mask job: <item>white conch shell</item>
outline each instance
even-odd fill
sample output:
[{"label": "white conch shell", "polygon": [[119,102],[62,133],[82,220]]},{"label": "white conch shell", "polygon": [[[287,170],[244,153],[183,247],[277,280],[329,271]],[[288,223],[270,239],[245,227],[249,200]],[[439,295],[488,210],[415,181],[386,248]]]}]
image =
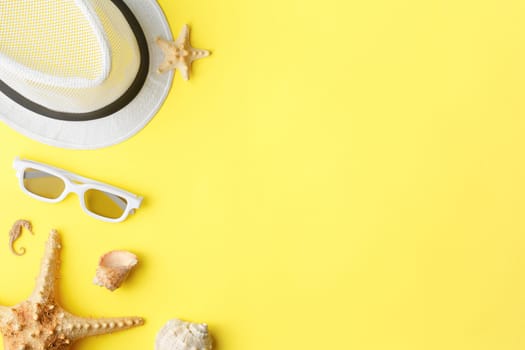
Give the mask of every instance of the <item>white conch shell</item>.
[{"label": "white conch shell", "polygon": [[102,286],[112,291],[118,288],[122,284],[138,261],[137,257],[132,253],[125,251],[115,250],[117,251],[112,251],[105,254],[101,257],[99,263],[93,283],[97,285]]},{"label": "white conch shell", "polygon": [[155,350],[212,350],[212,339],[208,332],[208,328],[206,324],[200,324],[182,321],[177,319],[174,319],[167,322],[157,335],[155,343]]}]

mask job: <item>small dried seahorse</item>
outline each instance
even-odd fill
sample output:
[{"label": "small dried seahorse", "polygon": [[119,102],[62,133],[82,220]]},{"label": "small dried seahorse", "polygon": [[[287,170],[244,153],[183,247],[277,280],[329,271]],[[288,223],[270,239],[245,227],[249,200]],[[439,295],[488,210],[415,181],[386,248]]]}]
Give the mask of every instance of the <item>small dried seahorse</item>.
[{"label": "small dried seahorse", "polygon": [[32,231],[32,225],[30,221],[26,220],[17,220],[13,225],[9,233],[9,238],[10,238],[9,242],[10,248],[13,253],[14,254],[20,256],[25,254],[26,250],[23,246],[20,248],[20,252],[16,252],[14,248],[14,243],[20,236],[22,232],[22,229],[25,228],[32,234],[34,234]]}]

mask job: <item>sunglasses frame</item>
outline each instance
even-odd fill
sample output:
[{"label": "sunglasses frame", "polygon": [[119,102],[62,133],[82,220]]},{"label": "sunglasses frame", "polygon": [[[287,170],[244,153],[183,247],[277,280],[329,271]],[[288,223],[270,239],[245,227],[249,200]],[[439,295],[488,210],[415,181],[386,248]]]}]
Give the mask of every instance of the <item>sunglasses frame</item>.
[{"label": "sunglasses frame", "polygon": [[[85,213],[95,218],[103,221],[116,223],[124,221],[129,215],[134,213],[140,206],[143,198],[134,194],[110,185],[105,184],[92,179],[75,174],[63,169],[34,161],[23,159],[16,157],[12,165],[16,171],[20,186],[25,193],[32,197],[45,202],[52,203],[58,203],[71,193],[75,193],[79,198],[80,204]],[[84,196],[85,192],[92,189],[101,191],[121,197],[125,199],[127,203],[123,213],[119,218],[113,219],[99,215],[89,210],[86,206]],[[60,196],[54,199],[43,197],[31,192],[25,187],[24,180],[24,176],[25,170],[30,168],[41,171],[60,178],[65,184],[64,190]]]}]

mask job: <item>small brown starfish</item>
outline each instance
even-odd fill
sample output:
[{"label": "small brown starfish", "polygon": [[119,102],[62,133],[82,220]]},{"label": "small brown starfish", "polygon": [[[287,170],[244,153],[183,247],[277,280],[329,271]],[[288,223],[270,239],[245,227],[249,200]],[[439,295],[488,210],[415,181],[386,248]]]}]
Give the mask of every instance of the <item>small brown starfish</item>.
[{"label": "small brown starfish", "polygon": [[5,350],[68,350],[74,342],[85,337],[106,334],[144,324],[143,319],[138,317],[120,318],[85,318],[73,315],[63,309],[56,299],[56,284],[59,267],[60,237],[57,231],[51,230],[35,289],[29,299],[20,303],[13,307],[0,306],[0,331],[3,335]]},{"label": "small brown starfish", "polygon": [[191,46],[190,41],[189,29],[188,25],[185,24],[178,38],[174,41],[170,41],[157,37],[156,42],[164,52],[165,56],[165,61],[159,66],[158,71],[160,74],[172,69],[180,71],[185,80],[189,80],[189,74],[192,62],[198,59],[206,57],[210,55],[209,51],[200,49],[196,49]]}]

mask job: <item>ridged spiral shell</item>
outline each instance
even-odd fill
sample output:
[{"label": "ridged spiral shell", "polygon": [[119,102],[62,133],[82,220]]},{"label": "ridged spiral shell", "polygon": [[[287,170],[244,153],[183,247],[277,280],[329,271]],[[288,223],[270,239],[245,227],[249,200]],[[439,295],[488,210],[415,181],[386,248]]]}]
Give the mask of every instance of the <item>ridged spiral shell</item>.
[{"label": "ridged spiral shell", "polygon": [[178,319],[175,319],[168,321],[158,333],[155,342],[155,350],[212,350],[212,339],[208,331],[208,326],[205,324],[201,324],[182,321]]},{"label": "ridged spiral shell", "polygon": [[133,268],[137,265],[138,261],[136,255],[130,252],[117,250],[104,254],[100,259],[99,263],[93,283],[106,288],[112,291],[120,287],[120,286],[126,279]]}]

